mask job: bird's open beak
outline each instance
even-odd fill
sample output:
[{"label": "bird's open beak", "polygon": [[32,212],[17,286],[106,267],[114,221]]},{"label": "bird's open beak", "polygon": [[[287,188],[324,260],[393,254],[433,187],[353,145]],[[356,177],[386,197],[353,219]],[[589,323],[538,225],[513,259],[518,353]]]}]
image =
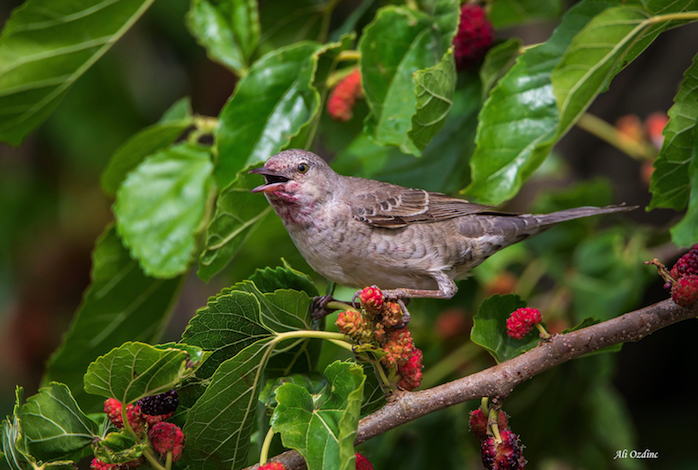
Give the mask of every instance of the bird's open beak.
[{"label": "bird's open beak", "polygon": [[282,189],[285,183],[289,181],[289,178],[278,173],[267,169],[265,167],[262,167],[248,171],[251,174],[259,174],[264,176],[266,183],[251,190],[252,193],[277,191],[276,190]]}]

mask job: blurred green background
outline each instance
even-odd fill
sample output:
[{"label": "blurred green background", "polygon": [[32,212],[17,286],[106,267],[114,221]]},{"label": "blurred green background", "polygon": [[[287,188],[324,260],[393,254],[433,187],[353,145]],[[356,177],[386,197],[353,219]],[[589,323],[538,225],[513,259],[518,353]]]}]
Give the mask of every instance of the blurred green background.
[{"label": "blurred green background", "polygon": [[[216,116],[236,86],[236,76],[209,59],[186,30],[183,19],[190,3],[186,0],[157,1],[145,16],[75,84],[52,116],[18,149],[0,143],[0,411],[10,413],[16,384],[25,387],[27,397],[37,390],[45,361],[58,344],[89,283],[90,255],[95,239],[112,219],[110,199],[99,189],[99,177],[113,151],[136,131],[156,121],[175,100],[190,95],[195,113]],[[697,439],[698,404],[693,400],[696,321],[667,328],[636,344],[627,344],[618,355],[600,355],[566,364],[542,375],[517,389],[506,403],[513,429],[523,437],[533,469],[602,468],[613,464],[608,455],[594,455],[596,442],[625,431],[639,450],[659,451],[659,461],[623,463],[630,468],[683,469],[698,468],[690,443]],[[533,200],[546,211],[539,193],[597,177],[607,181],[597,188],[613,188],[613,200],[646,206],[650,197],[641,174],[641,164],[581,130],[574,128],[556,149],[558,157],[538,173],[506,207],[513,210],[531,210]],[[695,50],[685,44],[698,44],[698,27],[693,26],[664,33],[647,51],[615,79],[609,92],[601,95],[589,111],[611,122],[628,113],[643,118],[656,111],[666,111]],[[467,428],[467,411],[477,405],[469,403],[429,416],[362,446],[378,468],[436,468],[479,468],[479,451]],[[413,331],[418,345],[425,350],[426,376],[438,383],[492,364],[487,356],[468,347],[469,316],[475,312],[462,308],[479,300],[500,269],[494,264],[475,279],[462,283],[460,297],[451,302],[414,304]],[[256,267],[278,264],[281,257],[306,273],[312,273],[291,243],[277,218],[270,217],[231,266],[207,285],[192,275],[176,308],[164,340],[177,340],[194,311],[224,286],[250,275]],[[636,211],[628,216],[638,225],[623,228],[624,238],[636,231],[653,248],[648,253],[672,264],[681,252],[667,244],[666,231],[677,216],[673,211]],[[638,266],[640,291],[635,306],[647,305],[667,297],[659,277],[647,277],[645,269]],[[518,35],[527,45],[546,39],[554,25],[541,23],[498,32],[497,39]],[[564,229],[526,245],[527,252],[541,257],[549,247],[564,246]],[[613,265],[597,274],[608,290],[620,289],[627,275],[620,269],[618,279],[606,275]],[[516,264],[516,250],[507,256],[510,273],[498,279],[505,284],[511,275],[524,275],[525,263]],[[0,25],[20,1],[0,2]],[[577,465],[563,462],[566,452],[589,456]],[[405,460],[399,449],[409,448],[418,455]],[[333,141],[327,139],[325,157],[332,158]],[[576,255],[593,259],[593,247]],[[446,372],[428,374],[438,363]],[[596,265],[582,273],[594,277]],[[629,418],[632,428],[617,425]],[[583,260],[577,260],[576,269],[583,270]],[[352,162],[337,162],[350,170]],[[446,444],[455,452],[442,452]],[[560,261],[564,270],[569,260]]]}]

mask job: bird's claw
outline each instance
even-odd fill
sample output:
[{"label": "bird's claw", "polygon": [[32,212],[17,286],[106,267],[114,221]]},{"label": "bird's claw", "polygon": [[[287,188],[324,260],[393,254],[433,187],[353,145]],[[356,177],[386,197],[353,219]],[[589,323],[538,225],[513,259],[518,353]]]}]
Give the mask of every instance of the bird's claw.
[{"label": "bird's claw", "polygon": [[328,305],[331,302],[336,300],[330,295],[315,296],[312,301],[310,306],[312,319],[316,321],[321,319],[332,313],[335,309],[329,308]]},{"label": "bird's claw", "polygon": [[[407,308],[404,300],[399,298],[395,300],[400,306],[403,313],[402,318],[399,324],[394,328],[400,329],[405,328],[409,323],[411,319],[411,315]],[[410,299],[405,299],[408,304]]]}]

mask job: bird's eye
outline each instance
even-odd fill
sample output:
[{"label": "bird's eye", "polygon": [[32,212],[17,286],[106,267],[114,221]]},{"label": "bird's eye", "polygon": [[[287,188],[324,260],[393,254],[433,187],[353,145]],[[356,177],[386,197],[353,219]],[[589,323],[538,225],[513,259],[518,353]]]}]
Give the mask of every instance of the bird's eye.
[{"label": "bird's eye", "polygon": [[306,163],[302,163],[298,165],[297,170],[298,172],[302,174],[307,172],[309,168],[307,164]]}]

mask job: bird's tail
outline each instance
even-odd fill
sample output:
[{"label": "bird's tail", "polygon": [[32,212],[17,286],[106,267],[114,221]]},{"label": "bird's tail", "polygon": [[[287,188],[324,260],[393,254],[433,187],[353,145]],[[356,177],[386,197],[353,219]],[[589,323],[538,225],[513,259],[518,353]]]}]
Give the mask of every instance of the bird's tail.
[{"label": "bird's tail", "polygon": [[538,214],[530,216],[534,218],[541,228],[553,225],[562,222],[575,219],[610,213],[631,211],[639,207],[637,206],[630,206],[623,204],[618,205],[613,205],[602,207],[581,207],[555,212],[548,214]]},{"label": "bird's tail", "polygon": [[637,208],[637,206],[627,206],[623,204],[603,207],[580,207],[547,214],[519,214],[507,213],[493,214],[488,217],[480,214],[473,216],[475,223],[465,223],[461,229],[462,234],[474,238],[484,236],[483,251],[491,250],[495,251],[541,233],[549,229],[560,222],[603,214],[628,211]]}]

